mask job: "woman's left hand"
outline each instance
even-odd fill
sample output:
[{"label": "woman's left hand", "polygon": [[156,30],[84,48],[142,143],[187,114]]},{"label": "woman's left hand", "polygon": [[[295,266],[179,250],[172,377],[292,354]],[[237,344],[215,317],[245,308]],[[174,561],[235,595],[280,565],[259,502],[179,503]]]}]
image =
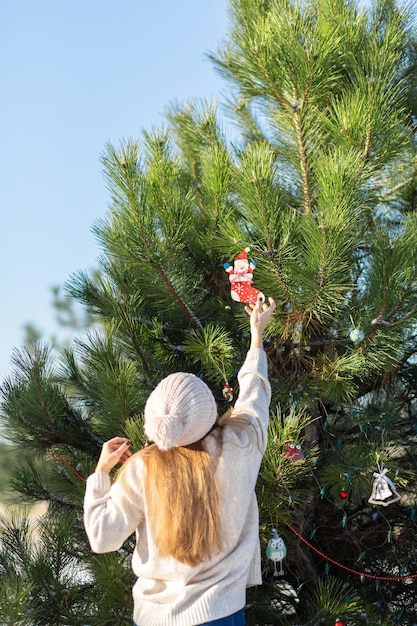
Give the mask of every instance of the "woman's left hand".
[{"label": "woman's left hand", "polygon": [[103,444],[101,454],[95,470],[97,472],[104,472],[109,473],[113,467],[119,463],[124,463],[133,453],[128,449],[131,444],[129,439],[121,437],[115,437]]}]

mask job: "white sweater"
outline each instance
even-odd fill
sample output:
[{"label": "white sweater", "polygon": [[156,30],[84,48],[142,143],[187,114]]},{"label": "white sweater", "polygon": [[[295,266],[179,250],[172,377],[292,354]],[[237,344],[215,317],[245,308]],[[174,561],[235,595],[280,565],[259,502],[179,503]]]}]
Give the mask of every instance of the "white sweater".
[{"label": "white sweater", "polygon": [[143,485],[143,461],[139,454],[126,465],[123,481],[116,481],[112,486],[108,473],[97,472],[88,477],[84,505],[84,519],[86,531],[93,551],[99,553],[116,551],[132,533],[136,532],[136,545],[132,559],[132,567],[137,579],[133,589],[135,623],[141,626],[193,626],[230,615],[244,607],[246,600],[246,587],[262,583],[261,570],[258,507],[255,492],[255,487],[262,457],[266,447],[271,390],[267,375],[267,360],[263,349],[250,349],[238,376],[240,392],[234,409],[247,415],[256,428],[225,426],[221,443],[214,432],[205,437],[205,448],[211,454],[219,455],[216,473],[222,504],[221,520],[224,545],[223,551],[208,561],[193,567],[184,564],[171,557],[163,559],[159,556],[146,522],[147,505]]}]

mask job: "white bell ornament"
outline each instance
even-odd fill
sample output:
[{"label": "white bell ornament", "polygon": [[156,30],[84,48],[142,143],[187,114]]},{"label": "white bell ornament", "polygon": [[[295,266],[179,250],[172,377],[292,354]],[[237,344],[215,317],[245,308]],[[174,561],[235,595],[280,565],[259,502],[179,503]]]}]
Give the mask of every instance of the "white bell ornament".
[{"label": "white bell ornament", "polygon": [[387,506],[399,500],[401,497],[398,493],[393,482],[386,476],[387,470],[386,468],[380,467],[378,472],[374,472],[373,475],[375,479],[373,485],[371,494],[368,500],[368,503],[378,505]]}]

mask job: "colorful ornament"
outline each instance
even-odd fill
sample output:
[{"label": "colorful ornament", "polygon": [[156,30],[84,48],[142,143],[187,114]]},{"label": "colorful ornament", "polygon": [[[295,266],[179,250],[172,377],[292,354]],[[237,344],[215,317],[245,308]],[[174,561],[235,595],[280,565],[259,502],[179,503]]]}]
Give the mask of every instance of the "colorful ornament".
[{"label": "colorful ornament", "polygon": [[227,403],[231,402],[233,399],[233,390],[229,383],[225,383],[225,384],[222,391],[223,395],[224,398]]},{"label": "colorful ornament", "polygon": [[348,499],[349,495],[348,491],[344,489],[342,489],[339,493],[339,497],[344,500]]},{"label": "colorful ornament", "polygon": [[264,302],[265,296],[261,291],[252,287],[253,279],[253,271],[256,266],[256,261],[252,260],[249,264],[247,257],[247,253],[251,249],[247,248],[237,255],[233,267],[228,263],[224,263],[224,267],[229,276],[229,280],[231,284],[231,298],[236,301],[247,304],[255,304],[260,299]]},{"label": "colorful ornament", "polygon": [[368,500],[368,503],[378,505],[387,506],[392,503],[398,501],[401,497],[396,490],[395,486],[391,480],[386,475],[387,469],[382,466],[378,466],[379,471],[372,473],[375,478],[373,485],[372,492]]},{"label": "colorful ornament", "polygon": [[[284,575],[283,567],[282,562],[285,557],[287,553],[287,549],[283,540],[278,534],[276,530],[273,527],[273,537],[270,539],[266,548],[266,556],[274,562],[274,576],[280,576]],[[278,572],[276,565],[278,561],[280,565],[280,569]]]},{"label": "colorful ornament", "polygon": [[337,618],[335,622],[335,625],[333,626],[344,626],[344,622],[339,618]]},{"label": "colorful ornament", "polygon": [[305,460],[305,457],[301,447],[299,444],[295,445],[296,444],[288,444],[287,447],[286,451],[285,456],[291,458],[291,460],[296,461]]}]

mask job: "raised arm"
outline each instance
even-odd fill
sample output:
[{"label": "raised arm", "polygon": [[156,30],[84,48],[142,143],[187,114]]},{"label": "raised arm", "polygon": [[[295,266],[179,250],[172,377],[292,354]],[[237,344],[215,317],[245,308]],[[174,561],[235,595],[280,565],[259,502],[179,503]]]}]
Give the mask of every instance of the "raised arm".
[{"label": "raised arm", "polygon": [[276,307],[275,301],[271,298],[269,298],[269,306],[260,300],[257,301],[256,305],[246,306],[245,309],[250,316],[251,338],[250,349],[257,348],[263,348],[263,333]]}]

